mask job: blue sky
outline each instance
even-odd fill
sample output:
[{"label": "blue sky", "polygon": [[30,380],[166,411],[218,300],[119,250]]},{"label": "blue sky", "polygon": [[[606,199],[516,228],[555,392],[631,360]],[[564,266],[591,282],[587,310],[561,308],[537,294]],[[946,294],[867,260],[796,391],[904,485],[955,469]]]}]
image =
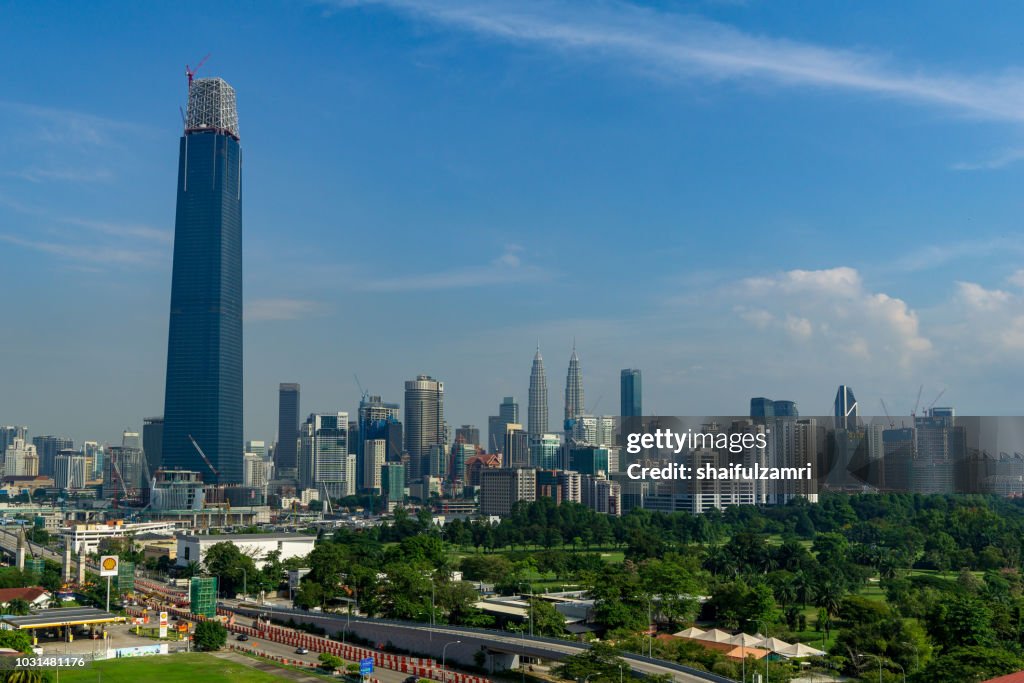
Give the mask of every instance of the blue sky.
[{"label": "blue sky", "polygon": [[1024,63],[1017,33],[1024,10],[1013,3],[992,4],[981,14],[965,3],[572,2],[517,0],[340,1],[317,3],[0,3],[0,53],[6,68],[0,102],[0,288],[5,323],[0,330],[0,423],[28,424],[31,432],[108,440],[162,410],[179,111],[185,100],[184,66],[212,53],[199,75],[222,76],[237,89],[245,162],[246,438],[275,438],[277,382],[301,381],[304,411],[355,410],[359,394],[352,373],[371,391],[400,402],[403,380],[424,372],[447,381],[449,421],[483,426],[504,394],[524,402],[534,344],[539,338],[548,370],[553,421],[559,417],[566,366],[574,336],[582,359],[588,406],[600,413],[618,412],[618,369],[639,366],[645,373],[645,408],[659,414],[742,414],[754,394],[796,400],[804,414],[828,413],[838,383],[853,385],[865,411],[909,412],[920,385],[966,414],[1014,414],[1024,355],[1024,238],[1021,233],[1024,169]]}]

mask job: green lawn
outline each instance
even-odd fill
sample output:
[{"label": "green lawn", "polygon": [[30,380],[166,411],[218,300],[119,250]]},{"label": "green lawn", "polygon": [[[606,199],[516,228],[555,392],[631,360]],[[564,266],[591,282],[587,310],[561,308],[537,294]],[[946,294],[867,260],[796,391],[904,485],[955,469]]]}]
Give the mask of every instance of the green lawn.
[{"label": "green lawn", "polygon": [[140,683],[146,681],[159,681],[163,683],[236,683],[242,681],[257,683],[277,682],[283,679],[234,662],[223,660],[208,654],[190,653],[97,661],[82,669],[62,669],[60,673],[61,683],[94,683],[100,679],[98,674],[102,674],[102,683]]}]

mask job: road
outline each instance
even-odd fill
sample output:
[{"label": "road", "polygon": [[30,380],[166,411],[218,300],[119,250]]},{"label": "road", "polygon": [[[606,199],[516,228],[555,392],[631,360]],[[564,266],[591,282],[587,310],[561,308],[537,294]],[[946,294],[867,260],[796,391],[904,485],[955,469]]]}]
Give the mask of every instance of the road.
[{"label": "road", "polygon": [[[586,646],[578,643],[553,639],[510,635],[500,631],[436,625],[432,626],[418,623],[371,620],[353,617],[351,621],[354,628],[361,622],[378,628],[419,632],[434,639],[441,633],[446,641],[459,638],[460,642],[478,644],[491,650],[523,655],[549,660],[560,660],[587,650]],[[704,683],[711,681],[718,683],[729,683],[730,679],[712,674],[701,672],[669,662],[626,653],[622,656],[634,672],[646,675],[653,674],[668,674],[678,683]],[[329,624],[328,632],[341,631],[346,617],[328,614],[286,609],[273,609],[274,614],[301,617],[313,623]],[[220,605],[240,614],[252,615],[258,611],[239,606],[236,601],[224,601]],[[435,657],[441,653],[433,652]]]}]

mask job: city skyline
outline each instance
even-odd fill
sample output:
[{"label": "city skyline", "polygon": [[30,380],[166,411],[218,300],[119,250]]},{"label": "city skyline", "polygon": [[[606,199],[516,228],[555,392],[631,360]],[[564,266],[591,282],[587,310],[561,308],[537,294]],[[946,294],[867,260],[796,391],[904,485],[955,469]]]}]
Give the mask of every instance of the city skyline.
[{"label": "city skyline", "polygon": [[[253,164],[247,171],[245,437],[273,440],[279,382],[301,381],[309,411],[355,410],[359,394],[352,371],[385,400],[397,400],[403,381],[423,372],[445,380],[450,423],[483,425],[502,395],[526,400],[522,350],[538,338],[553,359],[577,337],[587,362],[587,392],[613,415],[620,367],[643,368],[645,403],[660,414],[737,413],[752,395],[786,396],[808,413],[828,414],[828,396],[843,382],[856,387],[865,413],[910,411],[919,384],[969,413],[1004,414],[1016,410],[1007,372],[1020,368],[1024,323],[1018,209],[1014,199],[1024,156],[1015,151],[1014,46],[999,28],[1014,23],[1016,12],[970,18],[970,36],[942,44],[943,58],[926,36],[899,33],[925,6],[866,9],[862,23],[840,29],[827,8],[806,16],[814,34],[769,8],[705,7],[685,12],[615,3],[580,18],[571,5],[524,3],[516,16],[506,3],[430,2],[415,10],[387,2],[368,5],[275,6],[246,15],[255,33],[230,35],[237,6],[213,8],[205,26],[175,34],[181,8],[110,17],[71,6],[39,34],[34,7],[8,8],[12,38],[0,51],[7,56],[43,47],[30,72],[15,72],[0,108],[5,156],[0,193],[0,238],[7,259],[0,290],[18,293],[15,322],[0,332],[7,365],[0,422],[29,425],[31,432],[108,440],[161,412],[171,263],[174,157],[168,153],[185,87],[181,64],[213,51],[200,76],[220,75],[238,87]],[[717,34],[717,56],[756,52],[758,63],[716,68],[666,44],[700,46]],[[453,340],[409,333],[471,310],[475,333]],[[568,26],[608,50],[573,47],[545,38]],[[382,247],[348,258],[361,234],[382,234]],[[315,57],[302,56],[283,26],[298,26]],[[173,49],[140,39],[157,31]],[[637,271],[609,286],[607,273]],[[257,55],[250,40],[273,36]],[[111,85],[109,64],[116,64],[120,88]],[[613,25],[632,40],[614,44]],[[794,75],[801,59],[815,68]]]}]

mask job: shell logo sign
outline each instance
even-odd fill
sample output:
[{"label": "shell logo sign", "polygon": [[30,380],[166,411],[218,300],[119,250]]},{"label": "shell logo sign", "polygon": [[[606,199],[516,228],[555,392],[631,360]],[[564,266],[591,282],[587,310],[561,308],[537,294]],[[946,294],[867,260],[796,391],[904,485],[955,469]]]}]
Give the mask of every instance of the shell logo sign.
[{"label": "shell logo sign", "polygon": [[100,562],[100,576],[117,576],[118,572],[119,562],[118,556],[102,556]]}]

